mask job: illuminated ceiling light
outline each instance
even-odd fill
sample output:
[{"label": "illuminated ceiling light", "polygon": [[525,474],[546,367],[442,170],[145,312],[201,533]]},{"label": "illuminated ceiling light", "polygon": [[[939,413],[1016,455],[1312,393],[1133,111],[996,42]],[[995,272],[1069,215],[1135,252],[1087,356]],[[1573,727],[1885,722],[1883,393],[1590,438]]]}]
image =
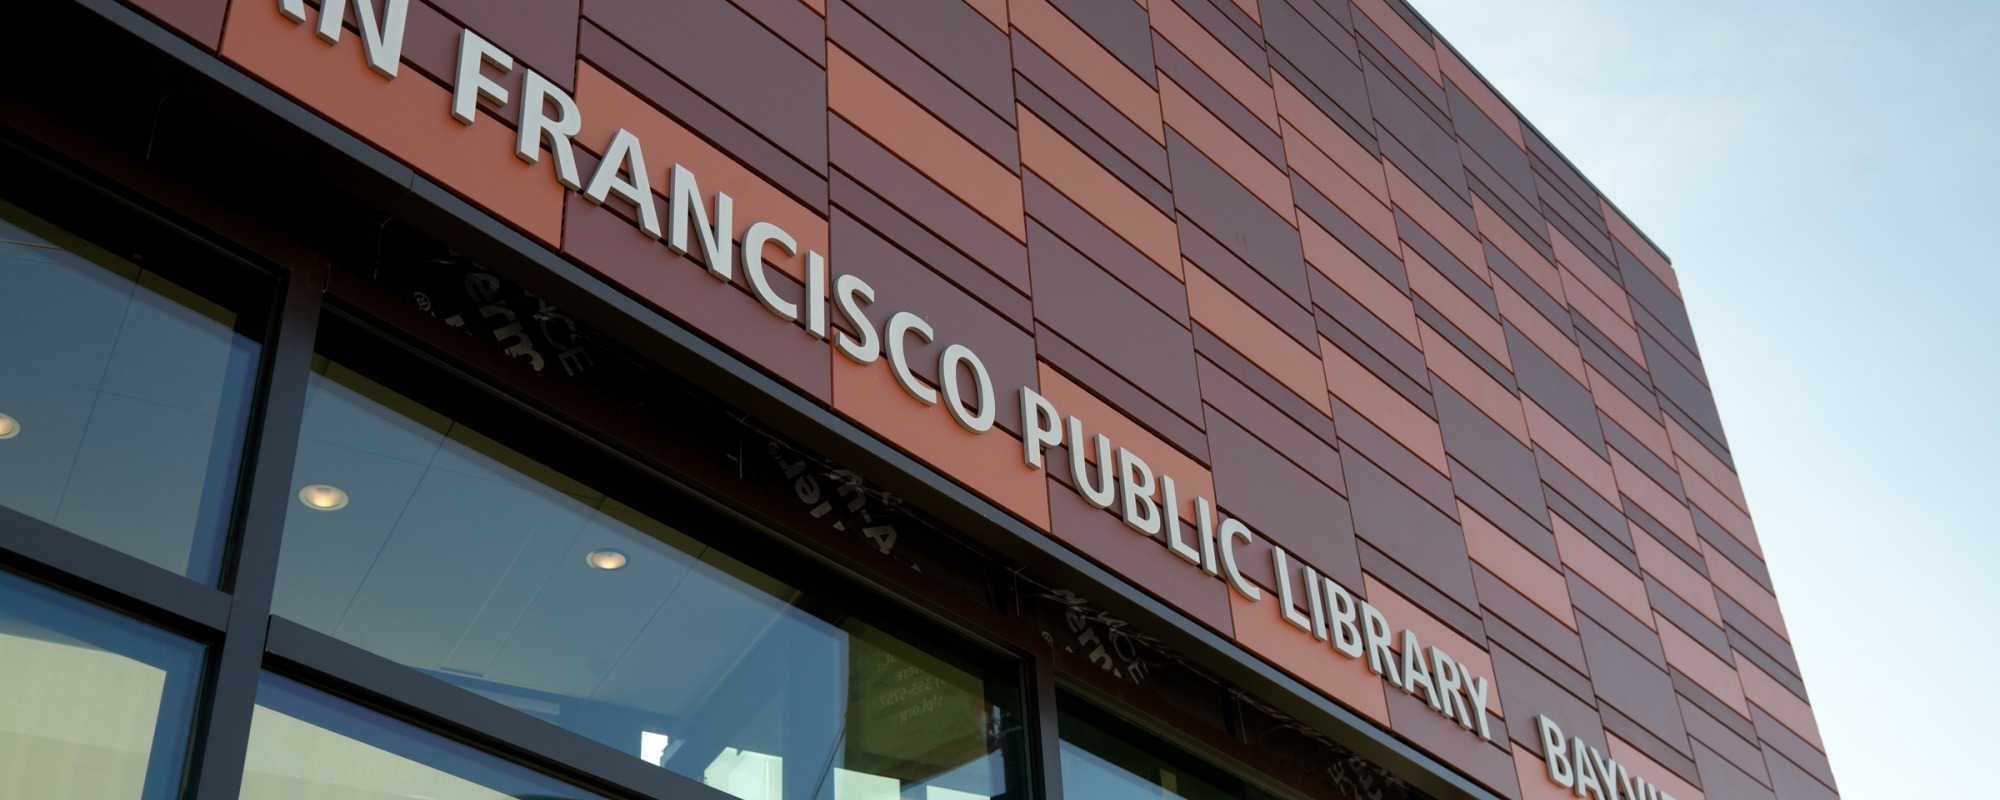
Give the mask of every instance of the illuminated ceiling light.
[{"label": "illuminated ceiling light", "polygon": [[21,430],[21,425],[17,419],[4,413],[0,413],[0,440],[10,439],[18,436]]},{"label": "illuminated ceiling light", "polygon": [[344,508],[349,504],[350,498],[347,492],[334,486],[322,484],[315,484],[304,487],[298,495],[301,502],[309,508],[322,511],[332,511]]},{"label": "illuminated ceiling light", "polygon": [[629,557],[622,551],[607,548],[595,550],[588,553],[585,558],[587,564],[594,568],[607,571],[613,571],[625,567],[629,562]]}]

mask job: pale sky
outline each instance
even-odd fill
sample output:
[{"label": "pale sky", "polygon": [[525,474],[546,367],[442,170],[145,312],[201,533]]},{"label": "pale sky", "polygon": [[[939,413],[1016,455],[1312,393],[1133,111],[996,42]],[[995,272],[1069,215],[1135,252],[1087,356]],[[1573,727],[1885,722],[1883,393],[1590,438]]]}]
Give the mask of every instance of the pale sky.
[{"label": "pale sky", "polygon": [[1672,257],[1842,793],[1846,800],[1989,795],[1996,732],[1993,665],[2000,664],[2000,528],[1992,521],[2000,498],[2000,313],[2000,155],[2000,1],[1857,2],[1522,0],[1411,0],[1430,23]]}]

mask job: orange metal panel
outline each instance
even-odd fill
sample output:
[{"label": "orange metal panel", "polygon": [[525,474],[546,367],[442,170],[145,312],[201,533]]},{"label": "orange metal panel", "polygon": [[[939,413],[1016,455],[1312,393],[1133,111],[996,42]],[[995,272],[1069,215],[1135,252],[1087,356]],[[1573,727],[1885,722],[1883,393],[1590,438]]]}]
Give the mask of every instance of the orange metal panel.
[{"label": "orange metal panel", "polygon": [[1159,78],[1162,104],[1166,122],[1185,138],[1287,221],[1296,224],[1288,174],[1273,164],[1171,79],[1162,74]]},{"label": "orange metal panel", "polygon": [[1023,163],[1059,191],[1170,273],[1180,277],[1181,265],[1178,232],[1175,222],[1152,205],[1025,107],[1017,105]]},{"label": "orange metal panel", "polygon": [[1018,176],[896,89],[840,47],[828,45],[828,98],[833,111],[1020,241],[1026,240],[1022,187]]},{"label": "orange metal panel", "polygon": [[1192,264],[1185,264],[1191,316],[1330,418],[1332,412],[1323,371],[1317,354],[1301,346],[1254,309]]}]

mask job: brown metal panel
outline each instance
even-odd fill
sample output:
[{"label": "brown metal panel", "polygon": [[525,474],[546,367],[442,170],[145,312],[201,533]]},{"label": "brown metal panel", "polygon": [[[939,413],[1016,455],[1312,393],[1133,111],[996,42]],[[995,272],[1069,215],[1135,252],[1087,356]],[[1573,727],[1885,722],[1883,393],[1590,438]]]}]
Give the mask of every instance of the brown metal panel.
[{"label": "brown metal panel", "polygon": [[[1445,90],[1454,130],[1461,140],[1483,160],[1515,191],[1525,195],[1532,195],[1534,190],[1532,165],[1520,137],[1518,125],[1514,125],[1511,131],[1498,123],[1488,105],[1497,101],[1485,88],[1483,82],[1473,81],[1474,89],[1468,94],[1455,79],[1445,83]],[[1516,119],[1510,111],[1500,118],[1515,124]],[[1489,102],[1482,102],[1474,97],[1483,95]]]},{"label": "brown metal panel", "polygon": [[1607,747],[1594,700],[1583,699],[1550,679],[1504,645],[1490,649],[1496,675],[1495,683],[1508,687],[1510,708],[1505,730],[1515,745],[1541,756],[1540,738],[1535,725],[1535,716],[1547,716],[1560,722],[1566,735],[1582,739],[1588,744],[1603,750]]},{"label": "brown metal panel", "polygon": [[[1637,607],[1625,605],[1631,601],[1622,597],[1614,599],[1605,591],[1627,594],[1623,589],[1600,590],[1573,564],[1572,571],[1566,576],[1569,592],[1577,612],[1591,620],[1659,669],[1665,670],[1669,667],[1658,633],[1651,627],[1656,624],[1648,607],[1642,581],[1635,576],[1630,584],[1637,588]],[[1635,611],[1645,613],[1644,617],[1634,616]]]},{"label": "brown metal panel", "polygon": [[1091,87],[1094,92],[1113,105],[1145,133],[1159,142],[1164,142],[1160,108],[1150,73],[1142,77],[1126,67],[1122,61],[1046,0],[1010,0],[1010,19],[1015,28]]},{"label": "brown metal panel", "polygon": [[1668,623],[1688,634],[1695,642],[1720,659],[1734,659],[1726,632],[1705,617],[1676,594],[1666,589],[1656,580],[1648,576],[1646,580],[1647,594],[1653,605],[1655,617],[1663,624]]},{"label": "brown metal panel", "polygon": [[1219,119],[1172,79],[1163,77],[1161,84],[1163,111],[1167,124],[1227,172],[1274,212],[1289,222],[1293,219],[1294,211],[1289,189],[1289,176],[1285,171],[1282,147],[1274,148],[1275,152],[1261,152]]},{"label": "brown metal panel", "polygon": [[[1001,118],[1011,118],[1013,101],[1008,35],[987,23],[976,10],[963,2],[935,2],[931,0],[847,0],[862,13]],[[829,4],[829,26],[837,25],[838,6]]]},{"label": "brown metal panel", "polygon": [[[1529,233],[1523,233],[1520,226],[1506,220],[1483,193],[1475,192],[1473,200],[1477,229],[1487,242],[1552,298],[1563,298],[1563,285],[1553,263],[1554,255],[1552,246],[1546,241],[1548,234],[1537,213]],[[1517,290],[1526,291],[1517,285]]]},{"label": "brown metal panel", "polygon": [[[1195,498],[1207,498],[1212,502],[1215,495],[1212,475],[1206,465],[1205,438],[1202,451],[1190,455],[1156,434],[1139,422],[1045,363],[1039,366],[1039,391],[1064,417],[1073,416],[1081,419],[1086,436],[1105,434],[1115,447],[1127,449],[1146,463],[1156,477],[1172,477],[1176,482],[1182,519],[1196,522]],[[1086,450],[1086,457],[1094,459],[1095,455]]]},{"label": "brown metal panel", "polygon": [[1451,482],[1444,474],[1436,471],[1426,462],[1404,448],[1395,439],[1336,398],[1334,409],[1342,447],[1351,450],[1380,467],[1435,508],[1455,510],[1458,505]]},{"label": "brown metal panel", "polygon": [[[845,0],[833,0],[828,8],[827,33],[833,43],[880,75],[995,160],[1008,165],[1017,160],[1018,147],[1011,120],[1014,107],[1011,89],[1004,95],[1003,111],[996,111],[918,55]],[[980,20],[971,8],[962,4],[935,3],[926,5],[943,8],[954,5],[975,17],[970,21],[1003,44],[1002,56],[1006,39]]]},{"label": "brown metal panel", "polygon": [[1286,388],[1277,379],[1198,323],[1194,328],[1195,349],[1200,356],[1282,412],[1303,429],[1314,432],[1330,445],[1337,442],[1326,415],[1322,410]]},{"label": "brown metal panel", "polygon": [[1749,707],[1731,657],[1725,654],[1720,657],[1670,621],[1662,620],[1659,625],[1659,639],[1669,665],[1677,677],[1684,676],[1696,686],[1681,686],[1677,679],[1677,687],[1684,696],[1690,696],[1690,690],[1694,689],[1709,695],[1739,715],[1749,715]]},{"label": "brown metal panel", "polygon": [[[1486,620],[1489,654],[1500,664],[1502,650],[1572,701],[1594,707],[1596,703],[1588,676],[1547,649],[1539,642],[1512,626],[1508,621],[1488,614]],[[1507,677],[1508,670],[1503,666],[1495,666],[1501,675],[1495,683],[1512,684],[1517,682]],[[1580,652],[1581,645],[1579,640],[1558,645],[1558,649],[1576,649]],[[1598,722],[1595,714],[1585,718],[1592,723]],[[1520,693],[1514,690],[1513,695],[1518,697]]]},{"label": "brown metal panel", "polygon": [[[1239,517],[1262,537],[1278,545],[1349,587],[1360,586],[1360,565],[1347,501],[1315,476],[1309,474],[1220,413],[1211,411],[1208,416],[1208,430],[1216,480],[1217,502],[1233,516]],[[1269,556],[1246,563],[1239,553],[1239,564],[1250,566],[1262,562],[1268,575]]]},{"label": "brown metal panel", "polygon": [[1175,132],[1169,130],[1169,156],[1173,166],[1177,208],[1302,306],[1310,303],[1302,245],[1298,232],[1290,223],[1255,198],[1251,192]]},{"label": "brown metal panel", "polygon": [[552,81],[568,89],[574,89],[577,34],[582,0],[432,0],[439,8],[496,45],[535,68]]},{"label": "brown metal panel", "polygon": [[[1703,756],[1705,751],[1726,767],[1725,774],[1732,772],[1747,782],[1761,785],[1769,780],[1760,745],[1754,737],[1754,731],[1741,734],[1686,697],[1679,700],[1689,731],[1699,774],[1705,785],[1711,778],[1711,765]],[[1719,796],[1733,797],[1754,795],[1727,794]]]},{"label": "brown metal panel", "polygon": [[1155,76],[1151,31],[1147,12],[1143,3],[1099,2],[1095,0],[1052,0],[1054,6],[1139,77],[1151,83]]},{"label": "brown metal panel", "polygon": [[1692,758],[1683,752],[1687,746],[1687,736],[1674,737],[1679,745],[1670,745],[1653,731],[1621,713],[1619,709],[1608,704],[1600,704],[1600,716],[1607,735],[1621,738],[1656,762],[1668,766],[1670,773],[1693,776],[1694,771]]},{"label": "brown metal panel", "polygon": [[1024,176],[1026,203],[1032,218],[1030,240],[1035,240],[1034,228],[1038,226],[1053,234],[1185,327],[1189,325],[1187,289],[1180,281],[1036,175],[1031,172]]},{"label": "brown metal panel", "polygon": [[1184,273],[1191,287],[1196,280],[1188,270],[1197,270],[1238,297],[1297,344],[1310,350],[1317,346],[1315,313],[1305,304],[1286,293],[1186,217],[1178,216],[1176,220],[1184,258]]},{"label": "brown metal panel", "polygon": [[1518,390],[1512,372],[1489,354],[1422,297],[1415,297],[1414,306],[1420,322],[1424,348],[1431,372],[1449,383],[1521,442],[1526,443],[1530,437],[1519,405]]},{"label": "brown metal panel", "polygon": [[[1578,345],[1575,340],[1569,316],[1558,303],[1552,303],[1554,314],[1545,313],[1515,289],[1515,277],[1506,277],[1500,269],[1493,272],[1499,278],[1492,285],[1504,321],[1519,331],[1573,380],[1587,389],[1588,374]],[[1521,276],[1521,283],[1526,284],[1529,295],[1549,299],[1532,283]],[[1488,264],[1506,264],[1504,257],[1487,247]]]},{"label": "brown metal panel", "polygon": [[1352,502],[1354,526],[1358,536],[1467,609],[1479,607],[1471,575],[1470,560],[1458,521],[1436,508],[1380,468],[1350,449],[1341,453]]},{"label": "brown metal panel", "polygon": [[571,194],[566,217],[566,247],[564,252],[645,302],[681,320],[768,371],[824,402],[833,398],[824,343],[808,335],[801,326],[788,326],[769,314],[753,297],[733,285],[715,280],[702,266],[676,254],[603,206],[590,204]]},{"label": "brown metal panel", "polygon": [[[1567,587],[1560,574],[1545,582],[1511,583],[1483,566],[1493,560],[1482,554],[1493,546],[1474,544],[1473,557],[1483,560],[1473,566],[1474,581],[1480,595],[1483,611],[1483,622],[1489,641],[1521,652],[1545,674],[1559,674],[1574,678],[1572,688],[1579,696],[1589,694],[1582,671],[1587,666],[1579,637],[1574,630],[1574,611],[1568,604]],[[1519,578],[1543,576],[1548,569],[1523,549],[1510,559],[1516,563],[1510,572]],[[1522,589],[1544,593],[1550,586],[1555,588],[1554,596],[1547,599],[1531,599],[1521,593]],[[1512,543],[1510,538],[1497,534],[1497,543]],[[1558,618],[1550,615],[1552,607],[1565,616]],[[1561,606],[1552,606],[1552,601],[1561,602]],[[1521,644],[1532,641],[1532,647]]]},{"label": "brown metal panel", "polygon": [[[1398,293],[1407,295],[1409,290],[1407,273],[1399,250],[1377,240],[1360,224],[1298,175],[1293,176],[1293,191],[1295,202],[1302,213],[1300,217],[1301,226],[1313,225],[1331,236],[1332,242],[1350,253],[1359,261],[1372,269]],[[1337,263],[1345,258],[1313,234],[1302,247],[1316,246],[1319,260]],[[1382,305],[1396,305],[1392,299]],[[1394,312],[1383,311],[1385,317]],[[1379,296],[1370,291],[1367,296]]]},{"label": "brown metal panel", "polygon": [[1052,365],[1106,399],[1123,412],[1185,452],[1195,454],[1200,461],[1207,463],[1206,436],[1199,422],[1187,419],[1149,394],[1145,390],[1045,325],[1038,325],[1036,340],[1039,355]]},{"label": "brown metal panel", "polygon": [[[1429,387],[1429,374],[1423,367],[1422,352],[1392,333],[1339,289],[1316,284],[1316,292],[1325,298],[1315,316],[1322,340],[1339,348],[1425,414],[1436,419],[1435,401]],[[1423,378],[1411,377],[1412,369]]]},{"label": "brown metal panel", "polygon": [[892,205],[840,171],[835,171],[832,183],[834,202],[838,210],[849,214],[928,265],[952,282],[1005,317],[1023,331],[1033,331],[1032,302],[1027,295],[961,252]]},{"label": "brown metal panel", "polygon": [[1699,768],[1702,789],[1708,798],[1727,798],[1745,800],[1775,800],[1775,793],[1762,782],[1768,780],[1767,774],[1761,765],[1754,768],[1754,774],[1733,763],[1713,750],[1697,742],[1695,746],[1695,759]]},{"label": "brown metal panel", "polygon": [[[1590,665],[1592,682],[1598,697],[1640,724],[1685,756],[1687,747],[1686,737],[1670,680],[1665,671],[1631,648],[1586,615],[1579,618],[1579,630]],[[1643,747],[1644,742],[1632,742]]]},{"label": "brown metal panel", "polygon": [[1303,345],[1251,305],[1208,275],[1205,271],[1190,263],[1186,267],[1191,318],[1275,378],[1288,389],[1329,418],[1331,413],[1324,372],[1318,358],[1316,337],[1310,338],[1311,346]]},{"label": "brown metal panel", "polygon": [[[1607,446],[1614,450],[1654,481],[1678,497],[1686,497],[1680,472],[1615,423],[1606,421],[1604,415],[1598,414],[1599,424],[1604,434]],[[1691,476],[1689,480],[1700,480],[1698,476]]]},{"label": "brown metal panel", "polygon": [[1766,763],[1779,798],[1803,797],[1832,798],[1835,781],[1826,755],[1795,735],[1760,709],[1755,709],[1755,723],[1766,753]]},{"label": "brown metal panel", "polygon": [[[1718,602],[1722,604],[1724,620],[1752,637],[1768,652],[1788,658],[1789,640],[1776,600],[1767,590],[1753,581],[1728,559],[1711,557],[1709,573],[1718,591]],[[1731,614],[1731,605],[1742,610],[1742,614]],[[1798,668],[1794,664],[1791,669],[1795,674]]]},{"label": "brown metal panel", "polygon": [[1030,258],[1036,291],[1034,297],[1037,320],[1051,328],[1185,418],[1195,420],[1201,419],[1191,336],[1188,330],[1039,225],[1031,229]]},{"label": "brown metal panel", "polygon": [[[1275,99],[1269,86],[1268,69],[1262,62],[1253,67],[1247,64],[1212,32],[1205,28],[1174,0],[1163,0],[1148,5],[1153,29],[1191,62],[1196,65],[1260,120],[1267,129],[1274,132],[1278,126]],[[1162,61],[1161,68],[1177,78],[1182,76]],[[1155,46],[1156,57],[1164,58],[1161,47]]]},{"label": "brown metal panel", "polygon": [[729,0],[733,4],[789,43],[796,49],[824,67],[825,62],[826,14],[825,0]]},{"label": "brown metal panel", "polygon": [[1522,509],[1532,514],[1539,513],[1544,501],[1535,474],[1532,454],[1518,439],[1476,407],[1450,385],[1442,381],[1434,383],[1441,428],[1449,454]]},{"label": "brown metal panel", "polygon": [[[1491,676],[1491,666],[1486,654],[1485,635],[1482,615],[1477,610],[1466,608],[1364,540],[1359,546],[1368,598],[1401,627],[1404,619],[1409,619],[1408,627],[1416,631],[1423,642],[1432,643],[1442,637],[1451,644],[1445,649],[1454,655],[1465,652],[1468,664],[1481,676]],[[1502,705],[1497,693],[1488,699],[1497,714]]]},{"label": "brown metal panel", "polygon": [[[1476,564],[1492,577],[1504,583],[1509,604],[1516,598],[1531,602],[1544,614],[1574,632],[1574,612],[1566,581],[1559,565],[1551,565],[1462,501],[1458,505],[1458,516],[1466,533],[1468,554]],[[1527,614],[1528,619],[1517,618],[1528,610],[1525,606],[1507,604],[1489,595],[1501,588],[1489,585],[1480,579],[1482,569],[1474,569],[1475,582],[1483,605],[1515,620],[1516,626],[1526,626],[1539,621],[1542,616]],[[1545,633],[1557,633],[1552,629],[1545,629]]]},{"label": "brown metal panel", "polygon": [[[1739,508],[1747,509],[1748,505],[1739,479],[1733,467],[1702,445],[1677,422],[1672,422],[1665,426],[1665,432],[1671,441],[1670,450],[1680,462],[1683,469],[1692,468],[1694,475],[1704,479],[1727,497]],[[1660,450],[1663,459],[1667,450]]]},{"label": "brown metal panel", "polygon": [[[1633,531],[1635,550],[1644,572],[1656,580],[1663,589],[1675,596],[1702,620],[1706,622],[1706,626],[1693,626],[1684,621],[1676,623],[1708,644],[1719,655],[1727,655],[1727,642],[1720,628],[1722,621],[1711,584],[1704,575],[1663,544],[1659,538],[1642,531]],[[1713,627],[1714,637],[1701,636],[1701,631]],[[1657,610],[1663,606],[1655,594],[1653,604]]]},{"label": "brown metal panel", "polygon": [[[1442,479],[1449,469],[1441,432],[1436,421],[1424,408],[1413,403],[1366,366],[1353,358],[1331,341],[1322,341],[1321,352],[1328,385],[1337,397],[1367,420],[1369,425],[1393,437],[1399,447],[1418,457]],[[1439,504],[1441,508],[1450,508],[1449,499]],[[1442,496],[1449,498],[1447,486]]]},{"label": "brown metal panel", "polygon": [[[1541,214],[1538,197],[1532,183],[1526,192],[1518,190],[1508,183],[1482,158],[1461,143],[1461,160],[1466,170],[1468,188],[1474,201],[1485,204],[1495,225],[1506,228],[1509,235],[1519,238],[1540,253],[1544,259],[1550,257],[1549,232]],[[1482,227],[1488,224],[1488,218],[1475,215]]]},{"label": "brown metal panel", "polygon": [[1166,270],[1178,277],[1180,273],[1180,254],[1172,218],[1121,181],[1031,111],[1019,110],[1022,164]]},{"label": "brown metal panel", "polygon": [[1381,245],[1386,248],[1397,240],[1395,217],[1381,194],[1386,191],[1381,165],[1370,159],[1360,173],[1377,186],[1371,187],[1339,165],[1306,136],[1287,121],[1284,127],[1285,144],[1290,168],[1349,217],[1353,219]]},{"label": "brown metal panel", "polygon": [[1315,0],[1265,0],[1262,4],[1265,36],[1270,47],[1285,58],[1317,86],[1332,91],[1354,92],[1359,85],[1357,64],[1359,56],[1348,14],[1350,6],[1344,2],[1332,4],[1340,12],[1337,16]]},{"label": "brown metal panel", "polygon": [[1400,8],[1391,8],[1402,4],[1396,0],[1353,0],[1353,4],[1360,13],[1353,17],[1355,28],[1366,31],[1369,26],[1374,27],[1376,35],[1383,39],[1385,48],[1394,49],[1434,83],[1440,82],[1442,78],[1431,36],[1413,14],[1407,14]]},{"label": "brown metal panel", "polygon": [[[667,164],[681,164],[698,177],[703,194],[728,193],[744,210],[755,209],[756,219],[776,223],[795,239],[800,250],[830,253],[826,223],[816,210],[794,199],[669,116],[590,64],[579,67],[577,99],[578,107],[592,110],[583,120],[583,129],[575,141],[590,147],[602,147],[611,141],[616,130],[624,129],[634,134],[647,146],[651,164],[659,164],[662,172]],[[804,257],[779,264],[798,281],[804,281]],[[754,220],[739,216],[735,222],[745,229]],[[668,188],[656,183],[656,191]]]},{"label": "brown metal panel", "polygon": [[726,0],[690,0],[674,4],[673,13],[661,13],[658,6],[645,0],[590,0],[584,14],[656,65],[756,131],[761,131],[794,157],[808,165],[826,162],[827,144],[824,110],[827,106],[827,85],[824,68]]},{"label": "brown metal panel", "polygon": [[[1158,80],[1172,82],[1226,128],[1273,163],[1282,163],[1283,155],[1275,118],[1267,119],[1249,106],[1165,38],[1154,35],[1159,69]],[[1166,87],[1162,82],[1161,87],[1163,94]]]},{"label": "brown metal panel", "polygon": [[710,141],[807,206],[824,214],[827,202],[826,161],[806,162],[798,159],[761,133],[740,121],[646,59],[594,23],[586,20],[580,30],[580,51],[585,60],[658,108],[672,110],[672,116],[690,129],[701,132]]},{"label": "brown metal panel", "polygon": [[1332,437],[1330,420],[1315,429],[1306,428],[1259,396],[1206,357],[1202,356],[1197,359],[1204,400],[1214,409],[1307,472],[1332,487],[1340,489],[1341,465]]},{"label": "brown metal panel", "polygon": [[1257,17],[1256,0],[1176,0],[1182,9],[1228,48],[1238,59],[1254,71],[1265,72],[1265,52],[1262,29]]},{"label": "brown metal panel", "polygon": [[828,121],[835,163],[848,178],[895,207],[902,214],[1024,294],[1030,286],[1026,247],[1011,235],[841,119],[831,116]]},{"label": "brown metal panel", "polygon": [[1613,238],[1644,264],[1666,288],[1671,293],[1677,297],[1682,296],[1676,274],[1667,257],[1633,226],[1623,213],[1606,201],[1604,205],[1607,227]]},{"label": "brown metal panel", "polygon": [[[1106,166],[1164,210],[1171,208],[1171,198],[1162,199],[1169,181],[1167,156],[1158,131],[1146,131],[1025,35],[1012,38],[1017,99],[1071,139],[1080,142],[1085,138],[1074,128],[1081,126],[1114,150],[1116,157],[1099,156]],[[1060,114],[1052,106],[1060,106]],[[1149,184],[1159,187],[1157,192]]]},{"label": "brown metal panel", "polygon": [[1022,200],[1016,162],[994,160],[845,51],[834,47],[830,52],[827,74],[830,109],[1020,241],[1024,237]]},{"label": "brown metal panel", "polygon": [[[1124,151],[1113,145],[1102,135],[1103,129],[1093,127],[1024,76],[1017,75],[1017,99],[1025,110],[1056,131],[1071,144],[1088,155],[1095,165],[1110,173],[1127,188],[1140,195],[1156,210],[1167,215],[1173,210],[1172,194],[1167,184],[1165,150],[1141,133],[1051,61],[1043,64],[1059,83],[1072,84],[1078,96],[1085,100],[1085,110],[1098,112],[1099,122],[1109,125],[1111,134],[1122,134],[1127,144],[1159,163],[1157,173],[1150,173]],[[1031,58],[1039,56],[1039,50],[1024,39],[1018,51]]]}]

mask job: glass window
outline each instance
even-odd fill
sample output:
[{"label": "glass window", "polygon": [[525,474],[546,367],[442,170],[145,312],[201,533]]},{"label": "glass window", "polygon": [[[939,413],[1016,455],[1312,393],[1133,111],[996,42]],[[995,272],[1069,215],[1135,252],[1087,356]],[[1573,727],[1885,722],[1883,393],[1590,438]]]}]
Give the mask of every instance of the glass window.
[{"label": "glass window", "polygon": [[[137,263],[102,249],[13,206],[0,201],[0,504],[208,584],[215,581],[259,349],[240,329],[237,311]],[[216,264],[195,267],[174,263],[165,270],[213,280]]]},{"label": "glass window", "polygon": [[[277,588],[276,613],[748,800],[844,800],[1026,797],[1019,779],[1019,693],[1011,664],[993,666],[957,655],[930,636],[918,639],[864,613],[839,590],[807,590],[740,561],[706,543],[751,538],[704,513],[698,534],[644,512],[491,438],[504,434],[522,448],[550,440],[547,433],[489,419],[475,429],[464,420],[480,412],[453,394],[423,405],[331,360],[320,359],[312,377]],[[421,376],[402,384],[408,392],[438,390]]]},{"label": "glass window", "polygon": [[0,572],[0,797],[45,800],[108,800],[176,797],[182,780],[203,649],[190,642],[11,575]]},{"label": "glass window", "polygon": [[247,800],[352,800],[356,798],[419,798],[427,800],[583,799],[598,796],[462,745],[358,708],[284,678],[266,674],[259,684],[240,798]]},{"label": "glass window", "polygon": [[1241,781],[1125,723],[1089,707],[1075,697],[1064,694],[1058,708],[1063,796],[1088,800],[1162,800],[1172,798],[1191,800],[1239,800],[1269,797],[1254,791]]}]

